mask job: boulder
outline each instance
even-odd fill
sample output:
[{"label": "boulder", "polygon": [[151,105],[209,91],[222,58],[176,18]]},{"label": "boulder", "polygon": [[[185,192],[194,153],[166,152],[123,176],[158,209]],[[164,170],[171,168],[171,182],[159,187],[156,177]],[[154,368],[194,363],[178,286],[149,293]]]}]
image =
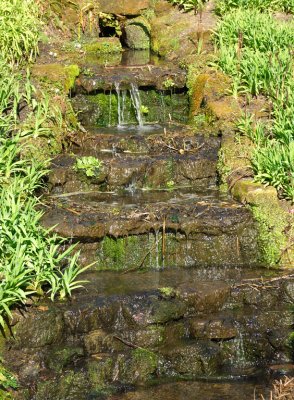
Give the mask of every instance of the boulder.
[{"label": "boulder", "polygon": [[127,46],[132,49],[145,50],[150,48],[150,33],[151,29],[149,24],[147,20],[143,17],[140,17],[129,20],[125,26],[125,41]]},{"label": "boulder", "polygon": [[113,14],[117,15],[121,15],[136,16],[141,14],[145,10],[149,8],[150,4],[150,0],[119,0],[121,1],[113,0],[99,0],[98,2],[99,8],[101,12]]}]

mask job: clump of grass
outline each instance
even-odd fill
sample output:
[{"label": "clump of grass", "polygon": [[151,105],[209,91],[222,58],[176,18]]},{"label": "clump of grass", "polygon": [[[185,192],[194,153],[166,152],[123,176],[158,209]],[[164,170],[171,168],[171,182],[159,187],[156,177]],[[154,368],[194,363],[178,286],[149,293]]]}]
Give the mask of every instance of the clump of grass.
[{"label": "clump of grass", "polygon": [[283,11],[289,13],[294,13],[294,5],[293,0],[218,0],[216,4],[216,13],[221,16],[227,13],[233,9],[240,8],[242,7],[248,9],[252,9],[262,11],[266,11],[266,12],[270,10],[275,11]]},{"label": "clump of grass", "polygon": [[25,61],[33,61],[38,51],[38,43],[40,22],[38,16],[39,11],[37,6],[35,0],[1,0],[0,15],[0,57],[10,63],[21,63]]},{"label": "clump of grass", "polygon": [[273,185],[282,196],[294,202],[294,150],[293,146],[294,132],[294,82],[293,73],[294,63],[293,54],[294,32],[294,24],[277,22],[269,13],[262,13],[255,8],[254,12],[241,8],[224,15],[219,24],[215,37],[219,57],[216,65],[233,78],[233,90],[235,94],[239,93],[248,96],[257,96],[261,94],[267,96],[271,104],[271,112],[267,124],[256,123],[247,115],[240,121],[239,126],[241,133],[247,134],[256,145],[252,160],[252,165],[255,172],[255,179],[263,183]]},{"label": "clump of grass", "polygon": [[[2,0],[0,11],[0,161],[0,305],[0,325],[4,327],[6,319],[11,316],[11,310],[15,305],[25,303],[32,294],[50,294],[52,301],[57,295],[62,299],[71,295],[72,291],[85,283],[78,280],[78,276],[85,270],[77,264],[78,253],[72,255],[73,245],[62,251],[60,246],[65,241],[40,225],[42,212],[38,210],[41,201],[35,194],[37,189],[42,185],[42,179],[47,172],[46,163],[41,163],[33,158],[24,158],[22,150],[23,138],[33,138],[50,135],[50,124],[61,123],[52,113],[45,95],[40,101],[35,98],[34,89],[29,80],[29,74],[24,78],[25,74],[20,72],[19,66],[24,67],[24,62],[31,61],[37,53],[39,20],[37,6],[33,0]],[[19,114],[21,107],[26,107],[28,118],[20,123]]]},{"label": "clump of grass", "polygon": [[174,5],[176,5],[180,7],[180,9],[184,10],[186,12],[194,11],[195,16],[203,7],[207,0],[168,0]]}]

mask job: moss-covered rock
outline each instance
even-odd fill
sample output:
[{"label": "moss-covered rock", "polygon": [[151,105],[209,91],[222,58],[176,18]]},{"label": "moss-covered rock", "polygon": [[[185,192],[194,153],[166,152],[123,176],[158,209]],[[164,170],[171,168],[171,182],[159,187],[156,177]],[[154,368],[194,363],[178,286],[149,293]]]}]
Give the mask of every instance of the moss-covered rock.
[{"label": "moss-covered rock", "polygon": [[195,118],[201,113],[207,113],[217,119],[226,120],[232,120],[239,116],[240,116],[240,109],[236,100],[230,96],[227,96],[227,92],[230,87],[230,79],[222,73],[212,69],[206,69],[200,73],[196,71],[194,66],[190,66],[188,74],[188,80],[187,84],[189,89],[190,99],[190,122],[193,124]]},{"label": "moss-covered rock", "polygon": [[158,355],[151,351],[141,348],[139,348],[132,351],[130,357],[120,359],[120,378],[123,383],[134,384],[140,385],[145,383],[152,378],[152,375],[157,371],[159,359]]},{"label": "moss-covered rock", "polygon": [[119,0],[121,1],[115,0],[98,0],[99,8],[102,12],[107,13],[118,15],[123,15],[132,16],[139,15],[145,10],[149,8],[150,4],[150,0]]},{"label": "moss-covered rock", "polygon": [[79,400],[86,397],[89,392],[89,386],[86,375],[82,372],[78,372],[70,371],[61,376],[57,379],[45,381],[38,382],[37,388],[37,392],[34,399],[39,400],[49,399],[60,400]]},{"label": "moss-covered rock", "polygon": [[289,266],[294,266],[293,250],[291,253],[291,248],[287,248],[287,238],[286,233],[289,227],[293,226],[293,216],[288,212],[282,208],[277,196],[277,192],[275,188],[271,187],[264,187],[263,185],[244,179],[235,183],[232,189],[233,196],[240,201],[249,205],[258,224],[259,228],[259,241],[262,252],[263,260],[268,266],[274,266],[280,263]]},{"label": "moss-covered rock", "polygon": [[88,373],[88,377],[92,388],[97,392],[106,392],[109,390],[111,383],[113,379],[113,370],[115,366],[115,361],[110,354],[101,354],[99,357],[91,359],[88,363],[87,367]]},{"label": "moss-covered rock", "polygon": [[71,362],[75,359],[84,355],[84,352],[82,348],[78,347],[68,347],[60,346],[56,348],[48,355],[48,359],[47,364],[49,368],[57,372],[61,372],[63,369],[65,367]]},{"label": "moss-covered rock", "polygon": [[74,87],[75,80],[78,76],[80,72],[79,66],[74,64],[72,65],[64,66],[60,64],[37,64],[32,67],[32,78],[41,80],[44,84],[44,82],[52,83],[62,89],[67,93]]},{"label": "moss-covered rock", "polygon": [[149,49],[150,47],[150,36],[151,28],[149,22],[143,17],[139,17],[128,21],[125,26],[125,41],[127,46],[132,49],[140,50]]},{"label": "moss-covered rock", "polygon": [[114,38],[108,37],[104,38],[96,38],[83,44],[83,50],[87,53],[94,53],[98,55],[101,54],[105,54],[118,53],[122,52],[122,46],[118,38],[112,37]]},{"label": "moss-covered rock", "polygon": [[176,375],[184,377],[207,376],[215,374],[219,367],[221,362],[219,345],[212,343],[207,344],[203,342],[198,342],[187,345],[178,346],[168,350],[165,358],[170,370]]},{"label": "moss-covered rock", "polygon": [[14,327],[14,340],[11,338],[11,342],[15,347],[38,348],[60,342],[63,337],[63,330],[64,328],[62,316],[55,312],[44,312],[40,311],[38,312],[33,312],[26,316],[26,318],[22,318]]}]

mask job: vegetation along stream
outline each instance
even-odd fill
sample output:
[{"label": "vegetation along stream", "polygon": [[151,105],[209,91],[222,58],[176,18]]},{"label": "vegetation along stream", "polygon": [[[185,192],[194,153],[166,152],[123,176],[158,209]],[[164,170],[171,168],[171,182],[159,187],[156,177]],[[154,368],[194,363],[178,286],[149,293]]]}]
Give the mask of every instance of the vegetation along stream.
[{"label": "vegetation along stream", "polygon": [[0,0],[0,237],[0,399],[33,400],[170,400],[270,400],[294,400],[294,272],[294,118],[294,37],[294,0]]}]

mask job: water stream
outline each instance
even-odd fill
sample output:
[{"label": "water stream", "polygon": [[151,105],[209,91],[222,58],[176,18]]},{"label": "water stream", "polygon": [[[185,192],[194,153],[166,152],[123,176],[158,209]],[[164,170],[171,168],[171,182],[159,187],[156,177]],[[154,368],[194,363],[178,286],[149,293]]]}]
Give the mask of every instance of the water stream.
[{"label": "water stream", "polygon": [[[129,92],[133,108],[134,108],[137,121],[139,127],[143,127],[144,123],[141,107],[142,107],[139,88],[135,83],[131,83],[130,89],[126,90],[127,89],[121,90],[120,88],[121,86],[119,82],[115,82],[115,89],[117,97],[117,107],[118,123],[118,127],[122,127],[128,123],[125,119],[125,113],[126,101],[127,93]],[[111,109],[110,114],[111,116]]]},{"label": "water stream", "polygon": [[[91,113],[105,100],[102,118],[104,128],[97,128],[94,118],[86,125],[88,130],[80,144],[54,160],[49,178],[50,202],[42,220],[43,225],[79,244],[81,263],[95,265],[83,277],[88,281],[85,290],[74,291],[72,301],[38,304],[16,326],[15,336],[8,344],[5,355],[34,400],[52,399],[143,400],[148,399],[171,400],[252,400],[255,386],[263,395],[271,365],[291,363],[291,357],[286,341],[291,329],[292,318],[288,294],[293,292],[294,280],[278,279],[283,272],[266,270],[261,262],[255,223],[249,210],[218,189],[217,165],[220,143],[218,135],[209,136],[196,132],[185,125],[163,123],[147,124],[142,114],[142,105],[149,96],[158,101],[163,119],[177,109],[177,100],[166,105],[176,93],[166,95],[145,90],[141,94],[135,80],[127,87],[116,77],[113,92],[106,88],[107,96],[96,97]],[[76,158],[89,156],[102,160],[102,166],[93,178],[73,169]],[[274,286],[263,284],[273,276],[277,279]],[[138,125],[130,125],[130,107]]]}]

